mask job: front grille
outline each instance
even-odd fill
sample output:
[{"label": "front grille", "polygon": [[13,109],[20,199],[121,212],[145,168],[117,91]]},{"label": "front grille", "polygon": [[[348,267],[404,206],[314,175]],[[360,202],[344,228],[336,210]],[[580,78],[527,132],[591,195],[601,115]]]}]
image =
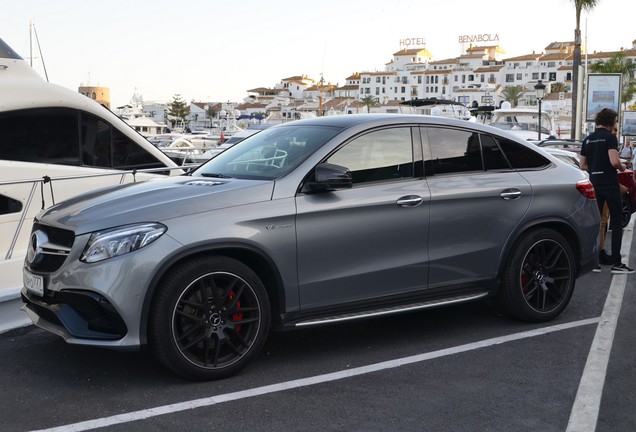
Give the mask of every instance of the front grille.
[{"label": "front grille", "polygon": [[32,272],[51,273],[57,271],[63,264],[68,254],[74,243],[75,235],[73,231],[49,226],[38,223],[34,223],[32,233],[41,232],[47,240],[47,245],[36,244],[37,241],[32,234],[29,247],[31,259],[27,264]]},{"label": "front grille", "polygon": [[38,223],[34,223],[33,227],[33,231],[38,230],[44,231],[47,235],[50,241],[55,244],[69,248],[73,246],[75,235],[73,231],[68,230],[49,226]]}]

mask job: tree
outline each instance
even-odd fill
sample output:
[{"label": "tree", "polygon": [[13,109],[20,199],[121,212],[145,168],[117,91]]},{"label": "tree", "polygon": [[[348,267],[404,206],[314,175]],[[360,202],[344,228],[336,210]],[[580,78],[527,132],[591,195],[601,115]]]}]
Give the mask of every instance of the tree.
[{"label": "tree", "polygon": [[365,97],[364,98],[360,100],[362,104],[367,107],[367,112],[370,113],[372,107],[380,106],[378,98],[370,95]]},{"label": "tree", "polygon": [[574,36],[575,38],[574,42],[573,63],[572,113],[571,128],[571,138],[575,138],[577,130],[579,129],[578,120],[577,106],[578,93],[579,73],[578,69],[581,64],[581,39],[580,20],[582,10],[591,10],[598,4],[599,0],[572,0],[575,6],[576,24]]},{"label": "tree", "polygon": [[187,117],[189,113],[189,108],[186,101],[182,99],[181,94],[175,94],[172,101],[168,104],[168,108],[167,112],[169,116],[176,120],[176,123],[184,125]]},{"label": "tree", "polygon": [[625,105],[633,99],[636,92],[636,81],[634,77],[636,70],[636,64],[631,58],[627,58],[623,52],[617,52],[608,61],[602,60],[589,66],[590,70],[595,73],[620,73],[622,76],[622,87],[621,102],[625,104]]},{"label": "tree", "polygon": [[550,85],[550,93],[567,93],[568,91],[568,86],[565,84],[561,82],[555,82]]},{"label": "tree", "polygon": [[212,129],[212,125],[214,117],[216,117],[217,113],[217,111],[211,106],[207,106],[206,113],[210,120],[210,126]]},{"label": "tree", "polygon": [[505,99],[506,101],[510,102],[512,107],[516,107],[521,97],[524,92],[524,88],[521,86],[507,86],[502,90],[501,94]]}]

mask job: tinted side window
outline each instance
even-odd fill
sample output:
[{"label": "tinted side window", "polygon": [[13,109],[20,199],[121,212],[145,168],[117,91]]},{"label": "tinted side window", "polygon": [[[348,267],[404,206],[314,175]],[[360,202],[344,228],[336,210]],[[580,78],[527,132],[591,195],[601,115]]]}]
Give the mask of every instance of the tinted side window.
[{"label": "tinted side window", "polygon": [[328,158],[327,162],[349,168],[352,174],[354,184],[360,183],[409,177],[413,176],[413,150],[410,126],[373,131],[354,139]]},{"label": "tinted side window", "polygon": [[89,114],[82,114],[82,161],[84,165],[109,168],[112,168],[111,133],[111,129],[110,125],[97,117]]},{"label": "tinted side window", "polygon": [[112,131],[112,148],[113,168],[124,169],[138,169],[164,167],[165,165],[143,148],[116,129],[111,127]]},{"label": "tinted side window", "polygon": [[83,112],[81,118],[82,142],[82,161],[84,165],[127,170],[162,167],[166,166],[146,150],[130,139],[120,131],[105,121],[93,115]]},{"label": "tinted side window", "polygon": [[536,152],[529,148],[522,145],[506,139],[500,138],[499,137],[498,142],[511,166],[516,169],[539,168],[550,165],[550,161],[537,152]]},{"label": "tinted side window", "polygon": [[47,163],[70,165],[79,165],[79,148],[78,115],[75,110],[63,108],[48,108],[42,109],[22,110],[0,113],[0,132],[3,136],[0,140],[0,159],[26,162]]},{"label": "tinted side window", "polygon": [[23,206],[21,202],[19,201],[1,194],[0,195],[0,215],[12,213],[17,213],[22,211]]},{"label": "tinted side window", "polygon": [[480,136],[485,170],[508,170],[510,167],[501,149],[493,136],[481,134]]},{"label": "tinted side window", "polygon": [[480,143],[479,134],[475,132],[455,129],[439,128],[427,128],[425,132],[424,136],[428,135],[428,140],[431,154],[429,160],[425,154],[425,173],[429,175],[473,171],[483,171],[483,166]]}]

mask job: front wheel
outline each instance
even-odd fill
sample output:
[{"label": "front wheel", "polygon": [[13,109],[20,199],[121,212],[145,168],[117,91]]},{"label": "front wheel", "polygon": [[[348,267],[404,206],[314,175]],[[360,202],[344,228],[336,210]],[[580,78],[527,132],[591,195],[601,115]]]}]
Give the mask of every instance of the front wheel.
[{"label": "front wheel", "polygon": [[495,301],[506,314],[514,318],[531,322],[543,322],[551,320],[558,316],[566,307],[570,300],[574,289],[576,277],[576,265],[571,246],[562,235],[550,229],[541,228],[527,233],[514,244],[506,261],[502,276],[502,284],[496,296]]},{"label": "front wheel", "polygon": [[248,267],[239,261],[225,257],[212,256],[193,259],[172,270],[160,284],[150,312],[149,329],[149,343],[154,354],[163,365],[186,378],[201,380],[208,380],[226,378],[243,369],[260,350],[266,339],[271,319],[269,303],[265,288],[258,276]]}]

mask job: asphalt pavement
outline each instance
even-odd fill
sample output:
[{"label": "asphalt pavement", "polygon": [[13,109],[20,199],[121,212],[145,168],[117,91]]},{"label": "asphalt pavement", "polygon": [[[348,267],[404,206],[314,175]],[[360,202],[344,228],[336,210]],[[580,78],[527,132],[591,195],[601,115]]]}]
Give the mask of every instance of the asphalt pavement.
[{"label": "asphalt pavement", "polygon": [[[211,383],[190,383],[173,376],[146,357],[64,344],[58,337],[29,326],[0,335],[1,380],[4,389],[0,397],[0,431],[17,431],[41,429],[66,431],[99,429],[112,431],[183,430],[426,431],[634,432],[636,423],[636,275],[612,275],[606,265],[600,273],[590,273],[579,280],[571,305],[555,322],[537,326],[520,323],[494,315],[488,303],[468,305],[273,336],[257,360],[246,371],[230,379]],[[623,260],[631,266],[636,264],[632,221],[624,233]]]}]

